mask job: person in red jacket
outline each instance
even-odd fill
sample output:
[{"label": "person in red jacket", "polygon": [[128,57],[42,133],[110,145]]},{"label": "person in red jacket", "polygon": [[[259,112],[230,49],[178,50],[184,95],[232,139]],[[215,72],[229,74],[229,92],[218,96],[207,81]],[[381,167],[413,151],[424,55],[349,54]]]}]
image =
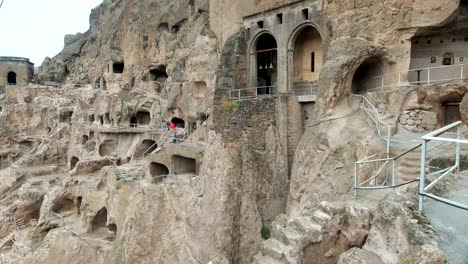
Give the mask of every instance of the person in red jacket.
[{"label": "person in red jacket", "polygon": [[175,123],[171,122],[170,127],[170,129],[174,130],[175,128],[176,130],[176,126]]}]

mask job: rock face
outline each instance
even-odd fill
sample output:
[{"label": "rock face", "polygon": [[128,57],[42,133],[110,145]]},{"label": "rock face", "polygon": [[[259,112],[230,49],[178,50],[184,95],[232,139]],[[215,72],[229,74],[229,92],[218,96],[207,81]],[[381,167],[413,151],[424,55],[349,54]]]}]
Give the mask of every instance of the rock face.
[{"label": "rock face", "polygon": [[[441,124],[440,111],[446,101],[460,102],[468,90],[459,82],[378,93],[360,89],[354,77],[362,66],[379,60],[378,67],[388,72],[409,70],[412,37],[454,21],[460,4],[457,0],[309,1],[269,0],[212,1],[204,0],[106,0],[91,12],[89,31],[66,36],[63,51],[53,58],[47,58],[37,73],[38,84],[6,88],[0,99],[0,200],[0,263],[222,263],[441,263],[445,260],[424,217],[416,213],[406,197],[393,193],[377,203],[352,198],[355,160],[386,154],[385,142],[376,133],[375,125],[361,109],[364,99],[351,93],[363,92],[376,107],[375,112],[412,131],[430,130]],[[300,138],[290,172],[286,132],[293,127],[282,127],[286,120],[301,121],[302,106],[288,113],[285,106],[300,99],[291,91],[281,95],[251,93],[255,100],[229,101],[228,89],[248,86],[252,68],[257,66],[248,47],[251,32],[243,23],[248,15],[273,14],[272,26],[281,27],[283,17],[277,11],[297,5],[299,13],[294,17],[303,26],[319,20],[322,26],[324,62],[318,82],[319,92],[307,106],[307,124],[296,133]],[[319,16],[308,20],[309,13],[300,9],[312,3]],[[461,104],[461,114],[467,119],[466,97]],[[287,64],[278,66],[285,72],[291,71]],[[173,122],[176,127],[168,131],[167,122]],[[284,55],[292,49],[276,50]],[[263,25],[254,20],[255,27]]]}]

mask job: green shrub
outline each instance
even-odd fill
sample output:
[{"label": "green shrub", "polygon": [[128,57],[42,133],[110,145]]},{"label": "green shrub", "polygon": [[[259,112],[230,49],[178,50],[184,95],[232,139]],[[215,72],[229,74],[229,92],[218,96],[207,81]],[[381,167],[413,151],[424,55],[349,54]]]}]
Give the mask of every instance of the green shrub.
[{"label": "green shrub", "polygon": [[265,226],[262,226],[261,231],[261,236],[264,240],[268,240],[267,239],[271,238],[271,233],[269,228]]}]

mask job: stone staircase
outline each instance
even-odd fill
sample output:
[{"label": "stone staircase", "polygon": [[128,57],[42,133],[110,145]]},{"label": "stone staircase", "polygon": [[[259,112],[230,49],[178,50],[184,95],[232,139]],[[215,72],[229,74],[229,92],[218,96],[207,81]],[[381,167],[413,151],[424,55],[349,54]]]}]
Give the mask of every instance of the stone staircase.
[{"label": "stone staircase", "polygon": [[[284,214],[280,216],[271,224],[271,238],[263,242],[259,253],[253,259],[253,264],[281,264],[285,263],[294,264],[302,264],[304,261],[304,252],[308,246],[325,241],[331,241],[327,237],[335,237],[342,233],[341,224],[339,218],[345,223],[350,223],[347,227],[343,228],[343,232],[347,232],[356,234],[361,233],[366,233],[370,227],[369,223],[372,217],[368,210],[362,207],[341,204],[339,205],[323,202],[313,209],[308,209],[298,217],[289,220]],[[320,258],[328,258],[327,251],[331,250],[337,245],[329,244],[330,249],[319,250]],[[349,239],[356,241],[351,243],[363,244],[365,240],[356,237]],[[336,259],[341,252],[335,252],[334,255]],[[363,245],[346,245],[350,247]],[[328,246],[324,244],[324,249]]]}]

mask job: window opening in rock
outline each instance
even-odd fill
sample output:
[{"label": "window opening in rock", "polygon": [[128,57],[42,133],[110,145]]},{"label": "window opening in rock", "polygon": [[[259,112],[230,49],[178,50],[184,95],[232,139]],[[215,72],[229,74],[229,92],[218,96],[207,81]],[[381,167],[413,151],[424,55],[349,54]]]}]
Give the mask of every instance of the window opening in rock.
[{"label": "window opening in rock", "polygon": [[124,72],[124,67],[125,69],[124,62],[116,62],[114,63],[113,64],[113,73],[120,74]]},{"label": "window opening in rock", "polygon": [[76,205],[78,214],[82,213],[81,212],[81,210],[82,198],[83,200],[82,196],[78,196],[80,197],[77,197]]},{"label": "window opening in rock", "polygon": [[257,94],[270,94],[271,86],[277,85],[277,43],[275,39],[271,34],[266,33],[258,38],[255,48],[256,60],[257,83],[257,87],[263,87],[257,90]]},{"label": "window opening in rock", "polygon": [[94,131],[90,131],[89,134],[89,139],[93,139],[94,137]]},{"label": "window opening in rock", "polygon": [[191,174],[195,175],[197,174],[196,169],[196,160],[192,158],[189,158],[177,155],[174,155],[172,159],[173,164],[174,172],[176,175],[183,174]]},{"label": "window opening in rock", "polygon": [[136,115],[136,120],[138,125],[149,125],[151,122],[151,116],[149,112],[145,111],[138,111]]},{"label": "window opening in rock", "polygon": [[7,83],[10,85],[16,85],[17,83],[17,74],[14,72],[9,72],[7,75]]},{"label": "window opening in rock", "polygon": [[309,10],[307,9],[302,9],[302,13],[303,19],[308,20],[309,18]]},{"label": "window opening in rock", "polygon": [[454,54],[450,52],[446,52],[445,54],[444,52],[443,59],[443,65],[450,65],[454,64]]},{"label": "window opening in rock", "polygon": [[60,122],[63,123],[71,123],[72,119],[73,111],[65,111],[67,112],[62,112],[60,115]]},{"label": "window opening in rock", "polygon": [[168,167],[163,164],[155,162],[152,162],[150,165],[150,173],[155,183],[157,183],[163,181],[164,177],[168,175],[169,175],[169,171]]},{"label": "window opening in rock", "polygon": [[104,116],[104,124],[108,125],[112,124],[111,123],[110,113],[106,113]]},{"label": "window opening in rock", "polygon": [[175,124],[177,128],[185,128],[185,120],[175,117],[174,116],[171,120],[171,122]]},{"label": "window opening in rock", "polygon": [[81,143],[82,145],[86,145],[86,144],[89,139],[88,135],[82,135]]},{"label": "window opening in rock", "polygon": [[264,22],[262,21],[257,21],[257,25],[259,28],[263,28],[264,26]]},{"label": "window opening in rock", "polygon": [[279,24],[283,24],[283,15],[284,14],[280,13],[276,15],[277,19],[277,23]]},{"label": "window opening in rock", "polygon": [[92,114],[88,116],[88,121],[92,123],[93,122],[95,121],[95,116],[96,115]]},{"label": "window opening in rock", "polygon": [[101,125],[105,124],[104,123],[104,120],[103,116],[99,116],[100,124]]},{"label": "window opening in rock", "polygon": [[166,66],[162,65],[159,65],[159,66],[150,70],[149,73],[152,81],[157,81],[164,82],[168,77],[168,75],[166,71]]},{"label": "window opening in rock", "polygon": [[70,161],[70,170],[73,170],[76,166],[76,165],[79,161],[80,160],[76,157],[72,157]]},{"label": "window opening in rock", "polygon": [[97,213],[93,219],[91,223],[91,231],[94,231],[101,228],[108,228],[106,227],[107,223],[107,211],[106,207],[102,207]]},{"label": "window opening in rock", "polygon": [[136,116],[132,116],[130,119],[130,127],[137,127],[138,125],[138,121]]}]

